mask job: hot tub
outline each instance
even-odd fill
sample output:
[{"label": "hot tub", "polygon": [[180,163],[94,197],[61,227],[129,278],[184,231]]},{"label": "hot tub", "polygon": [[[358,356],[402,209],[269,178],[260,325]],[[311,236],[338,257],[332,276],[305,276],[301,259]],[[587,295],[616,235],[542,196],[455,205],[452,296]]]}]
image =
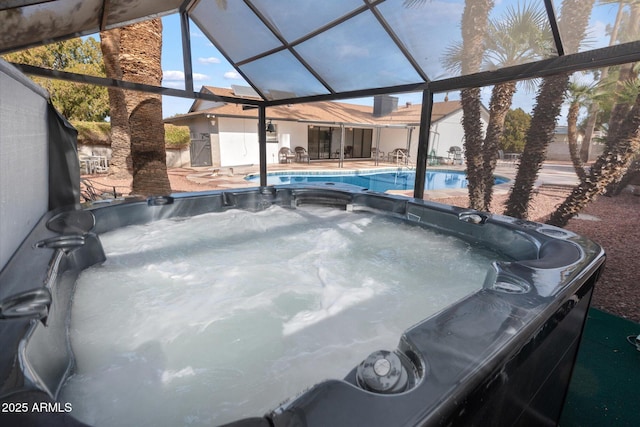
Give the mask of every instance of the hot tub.
[{"label": "hot tub", "polygon": [[[298,186],[293,185],[105,202],[79,210],[57,210],[45,214],[0,275],[0,334],[3,351],[0,357],[1,422],[31,425],[78,425],[99,404],[71,401],[65,387],[74,382],[74,373],[85,366],[74,367],[76,342],[70,342],[76,309],[72,304],[79,276],[107,260],[100,236],[117,229],[169,219],[175,220],[224,212],[241,212],[243,217],[269,214],[273,209],[305,215],[304,208],[322,206],[332,223],[331,211],[344,212],[342,228],[357,228],[361,218],[388,219],[409,235],[430,237],[432,232],[489,254],[485,268],[468,274],[479,286],[434,310],[410,300],[394,309],[410,311],[410,321],[394,340],[379,341],[382,348],[357,348],[355,362],[342,366],[344,358],[339,352],[321,365],[335,365],[337,372],[329,378],[309,376],[311,382],[281,399],[279,384],[288,382],[286,365],[279,365],[281,380],[272,382],[264,393],[278,400],[266,408],[256,402],[246,401],[239,420],[188,414],[179,419],[179,424],[229,424],[246,426],[463,425],[555,425],[561,413],[593,288],[605,258],[600,246],[563,229],[429,202],[366,191],[356,187],[326,184]],[[284,320],[283,333],[305,338],[307,326],[326,335],[334,333],[333,315],[355,309],[365,312],[376,288],[373,284],[337,309]],[[197,370],[167,370],[155,374],[161,381],[202,374]],[[222,383],[212,379],[200,393],[216,404]],[[111,424],[122,425],[154,417],[137,414],[115,414]],[[205,358],[235,358],[218,344],[205,347]],[[269,357],[266,344],[264,353],[252,352],[248,363],[258,366],[255,382],[262,376],[258,367]],[[437,274],[415,269],[418,283],[426,282],[439,280]],[[403,268],[410,271],[430,254],[420,254]],[[450,267],[457,271],[465,266],[465,259],[450,259]],[[418,243],[408,243],[404,253],[388,248],[393,254],[417,252]],[[97,304],[95,312],[115,313],[115,307]],[[179,391],[169,405],[184,407]],[[337,276],[323,276],[323,285],[331,286]],[[151,399],[151,408],[169,404]],[[307,370],[319,369],[319,363],[313,360]],[[262,327],[259,317],[254,320],[256,330]],[[387,312],[379,322],[393,320]],[[280,280],[287,281],[286,268]],[[168,425],[175,425],[175,420],[166,419]],[[146,356],[155,349],[145,348]]]}]

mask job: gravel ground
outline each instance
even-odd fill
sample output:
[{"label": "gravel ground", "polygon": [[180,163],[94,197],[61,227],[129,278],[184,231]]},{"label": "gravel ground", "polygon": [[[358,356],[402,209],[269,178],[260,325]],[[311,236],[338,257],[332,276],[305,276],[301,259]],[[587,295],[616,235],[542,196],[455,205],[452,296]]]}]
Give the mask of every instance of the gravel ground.
[{"label": "gravel ground", "polygon": [[585,208],[584,212],[570,221],[566,228],[577,233],[588,237],[601,245],[605,250],[607,257],[604,272],[596,285],[592,305],[607,312],[629,319],[640,324],[640,284],[638,280],[640,276],[640,263],[638,259],[638,252],[640,248],[640,199],[639,194],[623,193],[615,197],[600,197],[593,203]]},{"label": "gravel ground", "polygon": [[[636,256],[636,251],[640,251],[640,193],[625,192],[615,197],[600,197],[586,208],[583,213],[570,221],[566,228],[577,233],[590,238],[601,245],[607,253],[607,258],[604,272],[596,286],[592,302],[593,306],[618,316],[640,323],[640,263]],[[530,220],[544,222],[551,212],[564,200],[569,190],[561,187],[542,187],[538,189],[530,208]],[[200,184],[186,178],[194,171],[190,169],[173,169],[168,172],[173,191],[200,191],[217,188],[215,183],[211,182]],[[114,185],[118,193],[127,194],[131,184],[127,181],[118,181],[110,180],[105,176],[91,176],[92,183],[109,192]],[[467,206],[468,198],[464,196],[437,200],[440,202],[458,206]],[[501,213],[506,195],[494,196],[492,212]]]}]

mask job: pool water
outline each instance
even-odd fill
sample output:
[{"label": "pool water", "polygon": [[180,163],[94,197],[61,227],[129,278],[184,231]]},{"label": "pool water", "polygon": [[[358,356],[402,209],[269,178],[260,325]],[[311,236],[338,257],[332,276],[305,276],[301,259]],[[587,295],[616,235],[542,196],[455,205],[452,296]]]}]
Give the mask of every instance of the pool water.
[{"label": "pool water", "polygon": [[[352,171],[344,173],[313,171],[315,172],[295,171],[272,172],[267,174],[267,185],[294,184],[302,184],[328,182],[341,183],[356,185],[373,191],[384,192],[390,190],[413,190],[416,174],[415,170],[399,170],[395,169],[391,171]],[[444,171],[426,171],[425,190],[454,189],[463,189],[467,187],[468,181],[465,173],[457,171]],[[246,177],[248,181],[259,182],[259,175],[253,174]],[[495,184],[507,182],[506,178],[496,177]]]}]

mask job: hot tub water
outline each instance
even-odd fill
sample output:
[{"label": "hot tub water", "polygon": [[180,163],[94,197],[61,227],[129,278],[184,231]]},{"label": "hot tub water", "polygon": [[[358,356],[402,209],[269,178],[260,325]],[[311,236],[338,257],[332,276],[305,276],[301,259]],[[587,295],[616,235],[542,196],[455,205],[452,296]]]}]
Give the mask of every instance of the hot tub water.
[{"label": "hot tub water", "polygon": [[341,378],[374,350],[395,348],[403,330],[480,288],[491,262],[501,258],[495,253],[453,237],[379,215],[315,207],[288,209],[275,206],[258,213],[235,210],[183,219],[160,220],[146,225],[132,226],[100,235],[108,260],[102,265],[85,270],[78,280],[72,311],[71,338],[76,360],[76,372],[63,387],[59,401],[73,403],[73,416],[93,425],[215,425],[249,416],[258,416],[324,378]]}]

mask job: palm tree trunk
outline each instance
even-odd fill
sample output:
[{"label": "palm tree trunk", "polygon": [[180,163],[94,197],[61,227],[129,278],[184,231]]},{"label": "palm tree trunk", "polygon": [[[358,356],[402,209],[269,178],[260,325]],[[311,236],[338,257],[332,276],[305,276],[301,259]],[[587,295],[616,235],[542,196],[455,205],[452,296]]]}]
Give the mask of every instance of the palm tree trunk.
[{"label": "palm tree trunk", "polygon": [[[133,169],[132,193],[142,195],[165,195],[171,193],[166,164],[166,155],[161,96],[152,93],[127,91],[125,95],[129,116],[128,121],[131,137],[131,150]],[[162,41],[162,23],[159,18],[130,25],[121,29],[120,42],[121,46],[119,59],[124,80],[139,83],[160,86],[162,81],[161,57]]]},{"label": "palm tree trunk", "polygon": [[496,167],[500,140],[504,130],[504,124],[506,116],[511,106],[513,97],[516,90],[516,81],[498,84],[494,86],[492,93],[490,104],[490,117],[483,146],[484,204],[482,210],[489,211],[491,203],[494,180],[493,174]]},{"label": "palm tree trunk", "polygon": [[540,169],[546,157],[546,150],[554,135],[557,118],[560,112],[565,91],[569,81],[569,75],[563,74],[544,79],[538,93],[536,106],[534,108],[532,120],[526,136],[526,143],[520,161],[520,165],[506,204],[505,215],[526,219],[532,195],[532,191]]},{"label": "palm tree trunk", "polygon": [[580,154],[578,151],[577,142],[577,123],[580,106],[578,102],[573,102],[569,108],[567,119],[568,129],[568,141],[570,157],[576,173],[578,177],[581,181],[586,178],[586,174],[584,170],[584,165],[581,159]]},{"label": "palm tree trunk", "polygon": [[593,136],[600,108],[595,101],[589,108],[589,113],[585,127],[585,135],[582,142],[579,155],[582,163],[586,163],[589,162],[591,154],[591,148]]},{"label": "palm tree trunk", "polygon": [[[506,204],[505,214],[518,218],[526,218],[528,214],[528,209],[532,196],[532,191],[539,171],[546,156],[547,148],[553,137],[557,119],[569,81],[569,74],[561,74],[545,78],[542,83],[537,96],[530,128],[527,134],[525,148],[523,152],[515,181]],[[563,30],[566,52],[572,52],[577,51],[580,43],[584,37],[585,31],[595,0],[565,0],[562,5],[560,26]]]},{"label": "palm tree trunk", "polygon": [[[110,106],[110,118],[111,130],[110,134],[112,154],[111,155],[108,173],[110,177],[117,179],[125,179],[130,180],[132,177],[132,165],[130,153],[130,144],[128,116],[124,91],[122,89],[109,87],[108,90]],[[120,49],[120,29],[113,29],[100,33],[102,54],[105,67],[106,77],[121,80],[122,78],[122,72],[119,61]]]},{"label": "palm tree trunk", "polygon": [[551,216],[547,223],[561,227],[566,225],[569,219],[582,209],[598,195],[603,193],[608,185],[621,177],[627,169],[633,157],[640,147],[640,95],[638,95],[632,108],[625,120],[621,121],[617,135],[612,134],[608,135],[605,151],[595,162],[587,178],[581,182]]},{"label": "palm tree trunk", "polygon": [[482,144],[482,135],[480,91],[479,88],[466,89],[461,91],[461,102],[463,110],[462,124],[465,132],[465,142],[464,142],[466,166],[466,173],[468,180],[468,190],[470,207],[474,209],[483,210],[484,192]]},{"label": "palm tree trunk", "polygon": [[[129,122],[131,133],[131,150],[133,162],[133,176],[132,193],[148,196],[153,195],[166,195],[171,193],[166,166],[166,153],[164,145],[164,128],[154,123],[157,116],[162,117],[162,103],[158,97],[151,97],[141,101],[134,109],[130,115]],[[162,141],[162,146],[158,147],[157,141]]]},{"label": "palm tree trunk", "polygon": [[[463,112],[462,124],[465,132],[465,138],[464,145],[466,161],[466,170],[468,181],[469,204],[471,208],[481,210],[484,206],[484,184],[482,148],[483,139],[482,134],[480,88],[474,88],[461,90],[461,101]],[[465,2],[461,28],[462,34],[464,57],[461,66],[461,70],[464,75],[480,71],[483,55],[484,43],[489,13],[494,4],[493,0],[480,0],[471,2]]]},{"label": "palm tree trunk", "polygon": [[626,171],[613,190],[611,190],[611,195],[614,196],[618,195],[633,181],[640,179],[640,153],[636,153],[634,160],[631,161],[629,166]]}]

